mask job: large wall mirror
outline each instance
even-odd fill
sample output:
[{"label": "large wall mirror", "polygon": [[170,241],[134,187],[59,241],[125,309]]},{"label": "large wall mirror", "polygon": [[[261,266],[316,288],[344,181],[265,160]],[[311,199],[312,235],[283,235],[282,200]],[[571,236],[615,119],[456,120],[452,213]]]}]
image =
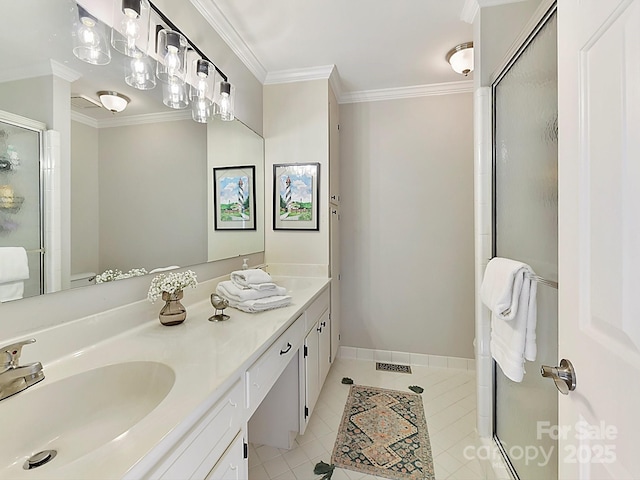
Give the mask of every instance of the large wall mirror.
[{"label": "large wall mirror", "polygon": [[[237,119],[228,123],[215,118],[205,124],[192,121],[191,109],[177,110],[163,105],[161,82],[147,92],[133,88],[124,82],[124,66],[127,58],[112,48],[108,65],[89,65],[72,54],[71,17],[75,2],[64,0],[24,0],[2,4],[3,29],[0,33],[0,216],[0,261],[16,247],[26,248],[30,275],[23,282],[22,298],[91,283],[93,276],[109,270],[155,269],[172,266],[182,267],[264,251],[264,143],[261,137]],[[213,176],[227,168],[239,178],[244,202],[251,205],[252,224],[239,217],[227,216],[225,226],[216,225],[216,210],[226,198],[219,192],[224,181]],[[115,91],[131,99],[125,110],[114,114],[100,105],[98,91]],[[111,9],[112,0],[89,0],[78,2],[87,8]],[[0,263],[0,297],[4,281],[11,280],[8,269]],[[51,263],[49,255],[57,255],[57,260]],[[234,229],[233,218],[242,226]],[[56,131],[40,133],[39,128]]]}]

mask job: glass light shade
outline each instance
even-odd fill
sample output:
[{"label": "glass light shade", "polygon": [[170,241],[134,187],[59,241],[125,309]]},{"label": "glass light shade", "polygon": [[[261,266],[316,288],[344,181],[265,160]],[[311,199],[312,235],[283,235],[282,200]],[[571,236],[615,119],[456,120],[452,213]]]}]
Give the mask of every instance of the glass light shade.
[{"label": "glass light shade", "polygon": [[235,86],[226,81],[221,81],[216,84],[214,99],[216,105],[217,113],[223,121],[230,121],[234,120]]},{"label": "glass light shade", "polygon": [[178,80],[162,84],[163,92],[163,103],[167,106],[174,109],[186,109],[189,105],[189,97],[187,91],[187,84]]},{"label": "glass light shade", "polygon": [[146,54],[148,49],[150,8],[149,0],[113,0],[114,11],[113,14],[113,26],[111,36],[111,44],[117,51],[131,57],[135,57],[140,52]]},{"label": "glass light shade", "polygon": [[72,2],[73,26],[72,25],[73,53],[77,58],[87,63],[95,65],[105,65],[109,63],[111,59],[111,54],[107,38],[107,33],[106,26],[82,7]]},{"label": "glass light shade", "polygon": [[125,58],[125,80],[128,85],[140,90],[149,90],[155,88],[156,84],[155,71],[155,61],[150,57],[139,52],[137,52],[137,56],[132,58]]},{"label": "glass light shade", "polygon": [[474,58],[473,43],[469,42],[458,45],[448,52],[447,56],[447,60],[455,72],[467,76],[474,68]]},{"label": "glass light shade", "polygon": [[194,69],[194,73],[190,87],[190,96],[193,120],[200,123],[205,123],[212,117],[213,111],[213,104],[215,69],[214,65],[209,61],[202,59],[198,59],[193,63]]},{"label": "glass light shade", "polygon": [[98,91],[97,94],[103,106],[108,110],[114,113],[118,113],[124,110],[127,106],[130,101],[129,98],[117,92],[111,91]]},{"label": "glass light shade", "polygon": [[185,82],[187,67],[186,58],[187,40],[180,32],[164,29],[158,33],[158,46],[157,50],[158,58],[156,73],[157,78],[165,83]]}]

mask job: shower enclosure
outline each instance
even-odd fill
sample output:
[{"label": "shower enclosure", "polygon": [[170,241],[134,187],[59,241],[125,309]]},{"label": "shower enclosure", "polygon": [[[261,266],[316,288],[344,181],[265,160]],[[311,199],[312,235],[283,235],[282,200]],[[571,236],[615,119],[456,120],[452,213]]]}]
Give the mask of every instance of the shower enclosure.
[{"label": "shower enclosure", "polygon": [[516,383],[507,378],[494,361],[494,437],[514,478],[524,480],[556,478],[558,462],[557,441],[549,432],[558,422],[557,392],[552,383],[543,379],[539,373],[541,364],[553,365],[557,363],[558,258],[557,253],[558,228],[557,129],[557,63],[556,40],[557,20],[554,6],[544,17],[522,47],[493,83],[493,255],[525,262],[542,278],[537,287],[537,357],[535,362],[526,362],[524,381]]},{"label": "shower enclosure", "polygon": [[29,279],[24,281],[24,297],[38,295],[45,292],[44,262],[44,253],[41,163],[43,158],[43,143],[44,125],[6,112],[0,112],[0,247],[22,247],[26,248],[29,267]]}]

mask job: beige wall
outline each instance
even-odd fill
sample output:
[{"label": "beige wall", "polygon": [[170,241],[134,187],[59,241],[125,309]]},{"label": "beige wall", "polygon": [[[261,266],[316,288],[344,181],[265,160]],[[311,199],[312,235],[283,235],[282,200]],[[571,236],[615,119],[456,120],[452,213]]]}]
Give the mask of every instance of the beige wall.
[{"label": "beige wall", "polygon": [[144,268],[148,270],[169,265],[187,266],[204,262],[207,258],[207,173],[207,126],[188,120],[99,129],[100,165],[99,169],[100,271],[117,268],[126,271],[132,268]]},{"label": "beige wall", "polygon": [[472,93],[341,105],[340,116],[342,282],[341,345],[374,349],[473,358],[474,314],[473,161],[473,112]]},{"label": "beige wall", "polygon": [[[329,157],[328,128],[329,117],[328,96],[329,88],[327,79],[302,82],[264,86],[265,178],[266,229],[265,242],[266,259],[268,263],[279,263],[327,265],[329,260],[328,201],[328,161]],[[273,165],[291,163],[316,163],[320,163],[319,197],[320,205],[319,231],[273,231]]]},{"label": "beige wall", "polygon": [[86,125],[72,120],[71,125],[71,250],[71,274],[89,272],[100,273],[99,268],[99,210],[98,206],[99,190],[98,168],[99,154],[98,129]]}]

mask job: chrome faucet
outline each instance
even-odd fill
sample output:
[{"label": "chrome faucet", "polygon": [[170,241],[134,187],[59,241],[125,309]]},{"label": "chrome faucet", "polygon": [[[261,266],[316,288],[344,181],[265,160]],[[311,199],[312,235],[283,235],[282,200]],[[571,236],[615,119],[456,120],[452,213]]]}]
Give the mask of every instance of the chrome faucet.
[{"label": "chrome faucet", "polygon": [[19,365],[19,360],[23,346],[34,343],[36,339],[30,339],[0,348],[0,380],[0,401],[22,391],[44,379],[44,374],[42,364],[38,362],[25,365]]}]

